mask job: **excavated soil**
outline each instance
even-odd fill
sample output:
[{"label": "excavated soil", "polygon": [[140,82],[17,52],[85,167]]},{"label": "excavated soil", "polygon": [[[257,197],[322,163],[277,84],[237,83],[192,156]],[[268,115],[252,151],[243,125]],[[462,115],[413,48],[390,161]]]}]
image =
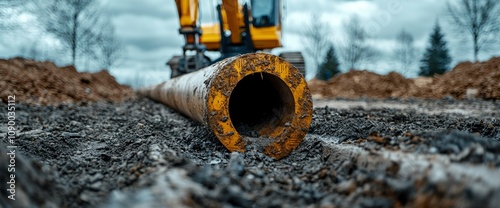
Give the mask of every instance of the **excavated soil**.
[{"label": "excavated soil", "polygon": [[442,75],[438,75],[430,78],[426,77],[420,77],[413,79],[407,79],[393,71],[387,75],[380,75],[366,71],[353,70],[335,77],[326,82],[318,80],[313,80],[308,83],[315,97],[330,98],[358,98],[362,97],[373,98],[411,98],[440,99],[448,96],[460,99],[472,98],[491,99],[495,100],[500,99],[500,56],[485,62],[476,63],[466,62],[458,64],[454,69]]},{"label": "excavated soil", "polygon": [[15,95],[17,100],[21,100],[25,103],[47,105],[57,105],[63,103],[96,102],[94,101],[121,101],[134,98],[135,96],[134,92],[128,87],[118,84],[112,76],[105,70],[95,73],[79,73],[73,66],[63,67],[58,67],[51,62],[40,62],[19,58],[5,60],[0,60],[0,97],[3,102],[7,102],[7,96]]}]

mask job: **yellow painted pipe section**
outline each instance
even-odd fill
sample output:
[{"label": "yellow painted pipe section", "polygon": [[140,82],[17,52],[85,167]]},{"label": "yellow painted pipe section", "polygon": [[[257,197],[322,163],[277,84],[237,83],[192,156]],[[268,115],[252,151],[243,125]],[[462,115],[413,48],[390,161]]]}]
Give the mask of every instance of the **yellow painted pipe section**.
[{"label": "yellow painted pipe section", "polygon": [[262,53],[254,53],[229,58],[205,68],[192,73],[183,75],[158,85],[143,89],[138,92],[142,94],[167,105],[185,115],[211,128],[217,138],[228,150],[244,152],[247,145],[256,143],[266,155],[280,159],[291,153],[300,143],[308,131],[312,118],[312,112],[313,108],[311,94],[304,78],[295,67],[286,61],[274,55]]}]

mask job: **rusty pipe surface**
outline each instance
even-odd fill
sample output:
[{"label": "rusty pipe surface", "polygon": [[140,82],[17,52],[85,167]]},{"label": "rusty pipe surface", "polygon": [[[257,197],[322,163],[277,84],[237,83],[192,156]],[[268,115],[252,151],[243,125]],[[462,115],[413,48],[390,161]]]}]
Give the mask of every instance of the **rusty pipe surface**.
[{"label": "rusty pipe surface", "polygon": [[162,103],[178,111],[182,114],[211,128],[218,139],[228,150],[244,152],[246,145],[251,143],[260,146],[266,155],[280,159],[291,153],[300,143],[308,131],[312,118],[312,100],[310,91],[304,78],[296,68],[286,61],[274,55],[262,53],[252,53],[228,58],[198,71],[180,76],[163,83],[139,90],[140,94]]}]

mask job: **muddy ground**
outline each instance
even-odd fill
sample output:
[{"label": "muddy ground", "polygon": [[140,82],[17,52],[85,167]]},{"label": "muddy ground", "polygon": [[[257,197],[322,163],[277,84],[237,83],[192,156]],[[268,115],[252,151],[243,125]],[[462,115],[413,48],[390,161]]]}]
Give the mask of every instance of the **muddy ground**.
[{"label": "muddy ground", "polygon": [[[492,101],[444,99],[440,100],[366,100],[316,100],[312,124],[309,133],[298,149],[284,159],[277,161],[250,148],[244,153],[230,153],[220,144],[208,129],[155,102],[141,98],[129,102],[68,104],[57,106],[30,106],[18,103],[16,107],[17,135],[15,139],[16,151],[16,202],[7,199],[6,185],[1,190],[1,207],[259,207],[381,207],[500,207],[500,101]],[[6,184],[7,172],[6,136],[7,130],[7,105],[2,103],[0,107],[1,158],[0,162],[1,184]]]}]

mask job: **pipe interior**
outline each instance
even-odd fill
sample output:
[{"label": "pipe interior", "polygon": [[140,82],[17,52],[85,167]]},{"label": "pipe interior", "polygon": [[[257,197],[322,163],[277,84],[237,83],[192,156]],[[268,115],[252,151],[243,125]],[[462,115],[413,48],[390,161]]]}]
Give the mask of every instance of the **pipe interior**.
[{"label": "pipe interior", "polygon": [[279,127],[283,127],[290,124],[293,118],[295,105],[292,93],[286,84],[277,76],[264,72],[262,73],[256,73],[248,75],[238,82],[231,94],[229,102],[229,112],[232,123],[240,135],[251,137],[262,137]]}]

